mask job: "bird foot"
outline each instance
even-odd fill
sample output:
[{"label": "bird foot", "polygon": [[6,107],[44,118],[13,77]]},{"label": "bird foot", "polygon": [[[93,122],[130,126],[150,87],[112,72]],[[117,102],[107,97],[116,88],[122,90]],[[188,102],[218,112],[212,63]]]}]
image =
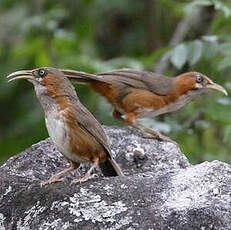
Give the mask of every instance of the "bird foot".
[{"label": "bird foot", "polygon": [[61,182],[63,183],[64,181],[64,179],[52,178],[47,181],[43,182],[40,183],[40,187],[42,187],[46,185],[54,183]]},{"label": "bird foot", "polygon": [[161,141],[170,142],[178,146],[178,143],[177,143],[171,139],[167,137],[156,132],[152,132],[154,133],[143,133],[143,138],[157,139]]},{"label": "bird foot", "polygon": [[92,174],[90,175],[86,175],[82,177],[72,180],[71,185],[73,184],[82,183],[88,181],[88,180],[99,176],[96,174]]}]

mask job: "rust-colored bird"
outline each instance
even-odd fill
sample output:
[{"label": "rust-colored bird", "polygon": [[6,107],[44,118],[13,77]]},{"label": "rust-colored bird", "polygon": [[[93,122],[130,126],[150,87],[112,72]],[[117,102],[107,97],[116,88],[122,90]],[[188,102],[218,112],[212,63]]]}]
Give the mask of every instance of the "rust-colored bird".
[{"label": "rust-colored bird", "polygon": [[47,130],[52,140],[60,152],[71,162],[72,166],[51,177],[48,181],[41,183],[41,186],[62,181],[61,177],[65,176],[80,166],[80,163],[90,162],[94,163],[83,177],[72,181],[72,183],[84,182],[93,176],[91,172],[98,164],[101,169],[104,176],[119,176],[123,175],[122,171],[111,155],[111,152],[106,135],[100,124],[88,110],[81,104],[73,87],[70,81],[65,77],[63,73],[56,69],[50,67],[38,68],[40,69],[18,71],[11,74],[7,77],[13,77],[8,81],[12,81],[18,79],[26,79],[33,84],[37,96],[44,111]]},{"label": "rust-colored bird", "polygon": [[88,83],[92,89],[93,89],[103,96],[107,98],[108,102],[114,107],[113,116],[118,119],[126,123],[144,131],[159,139],[174,142],[170,139],[151,129],[136,123],[136,118],[154,117],[158,115],[175,111],[181,108],[204,93],[211,89],[220,91],[226,95],[228,94],[223,87],[215,83],[205,75],[197,72],[190,72],[182,74],[176,77],[168,77],[155,73],[130,69],[121,69],[95,75],[71,70],[63,69],[61,70],[71,81],[78,82]]}]

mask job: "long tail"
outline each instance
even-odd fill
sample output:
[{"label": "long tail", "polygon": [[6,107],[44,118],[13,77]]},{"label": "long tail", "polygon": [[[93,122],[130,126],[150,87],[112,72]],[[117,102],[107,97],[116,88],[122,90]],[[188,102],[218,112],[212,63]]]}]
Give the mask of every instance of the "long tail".
[{"label": "long tail", "polygon": [[118,176],[122,176],[124,175],[120,167],[116,162],[115,160],[111,158],[106,158],[108,159],[104,162],[99,164],[99,166],[104,176],[109,177]]},{"label": "long tail", "polygon": [[68,77],[68,79],[74,82],[83,83],[88,83],[92,81],[103,81],[100,76],[97,75],[84,72],[72,70],[66,69],[58,69],[62,72],[63,72],[66,77]]}]

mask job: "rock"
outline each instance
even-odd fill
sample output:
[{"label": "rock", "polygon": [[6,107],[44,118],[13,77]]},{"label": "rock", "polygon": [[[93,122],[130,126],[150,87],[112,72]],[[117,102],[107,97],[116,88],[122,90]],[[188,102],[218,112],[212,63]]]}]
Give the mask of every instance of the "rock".
[{"label": "rock", "polygon": [[[151,229],[164,230],[168,229],[177,230],[217,229],[222,230],[231,228],[231,169],[230,165],[217,161],[204,163],[194,166],[190,165],[185,157],[175,145],[171,143],[162,142],[152,139],[143,139],[140,133],[131,128],[123,129],[104,127],[110,139],[116,160],[121,166],[126,176],[122,177],[106,178],[101,176],[79,185],[69,185],[74,175],[68,177],[65,183],[59,183],[40,188],[40,181],[46,180],[53,174],[68,166],[67,162],[56,150],[50,139],[39,142],[21,153],[9,159],[5,164],[0,167],[0,230],[27,229],[39,229],[43,230],[54,229],[114,229]],[[84,173],[89,165],[83,167],[75,175]]]}]

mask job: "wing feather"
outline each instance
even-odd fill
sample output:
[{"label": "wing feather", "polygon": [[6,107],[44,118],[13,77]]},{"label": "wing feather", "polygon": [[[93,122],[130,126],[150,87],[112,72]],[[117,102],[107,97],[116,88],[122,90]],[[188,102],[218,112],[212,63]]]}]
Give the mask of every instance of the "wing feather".
[{"label": "wing feather", "polygon": [[172,89],[173,85],[175,82],[175,78],[166,77],[166,76],[155,73],[149,72],[130,69],[119,69],[121,70],[116,70],[109,72],[98,74],[98,75],[102,77],[101,80],[112,84],[120,88],[122,84],[135,88],[148,90],[158,95],[165,95]]},{"label": "wing feather", "polygon": [[[74,109],[76,113],[76,116],[78,124],[82,128],[90,134],[103,146],[106,151],[109,158],[111,158],[111,150],[108,141],[108,139],[101,125],[95,118],[81,103],[78,99],[72,98],[72,100],[75,100],[75,102],[72,103],[74,106],[73,110]],[[77,103],[76,102],[77,99],[78,100]],[[78,102],[78,106],[76,105]]]}]

